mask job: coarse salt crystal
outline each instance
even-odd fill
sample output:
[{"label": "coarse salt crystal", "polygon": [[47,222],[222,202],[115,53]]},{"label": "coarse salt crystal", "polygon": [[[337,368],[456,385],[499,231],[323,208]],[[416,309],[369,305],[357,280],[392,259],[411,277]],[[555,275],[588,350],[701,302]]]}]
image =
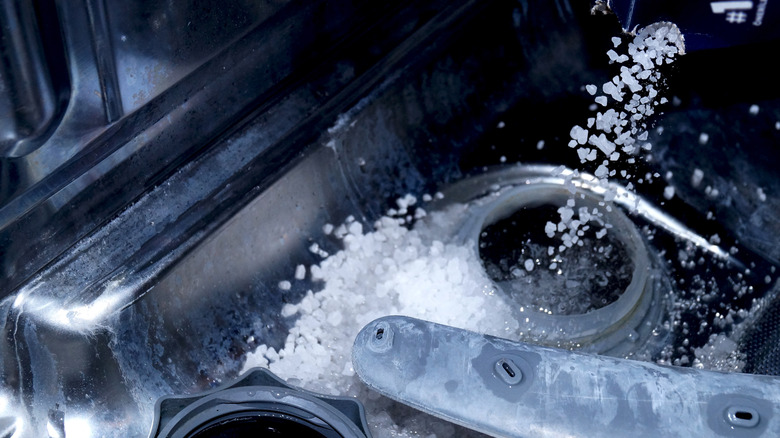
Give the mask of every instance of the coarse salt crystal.
[{"label": "coarse salt crystal", "polygon": [[664,190],[663,195],[665,199],[670,200],[674,197],[675,193],[675,190],[673,186],[666,186]]}]

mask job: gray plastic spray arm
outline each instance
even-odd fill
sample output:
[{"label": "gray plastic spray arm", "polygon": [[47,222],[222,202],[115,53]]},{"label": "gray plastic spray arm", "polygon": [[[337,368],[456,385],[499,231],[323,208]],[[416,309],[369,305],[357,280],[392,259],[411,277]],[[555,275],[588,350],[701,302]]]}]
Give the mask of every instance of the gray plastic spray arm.
[{"label": "gray plastic spray arm", "polygon": [[780,378],[775,377],[711,372],[586,354],[510,341],[407,317],[389,316],[374,321],[360,331],[353,347],[353,365],[360,378],[371,388],[386,396],[455,423],[495,436],[528,437],[564,436],[588,437],[599,436],[729,437],[780,436]]}]

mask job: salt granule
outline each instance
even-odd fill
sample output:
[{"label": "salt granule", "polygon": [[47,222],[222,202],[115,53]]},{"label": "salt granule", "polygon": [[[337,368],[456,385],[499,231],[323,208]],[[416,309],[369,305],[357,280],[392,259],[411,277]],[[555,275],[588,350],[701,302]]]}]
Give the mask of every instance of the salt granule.
[{"label": "salt granule", "polygon": [[757,189],[757,193],[758,197],[761,202],[765,202],[767,198],[765,193],[761,187],[760,187],[758,188]]},{"label": "salt granule", "polygon": [[675,188],[672,186],[666,186],[664,190],[663,195],[665,199],[670,200],[674,197],[675,193]]},{"label": "salt granule", "polygon": [[703,132],[701,133],[700,133],[698,141],[699,141],[699,144],[703,145],[707,143],[709,139],[709,135],[707,133]]},{"label": "salt granule", "polygon": [[758,105],[752,104],[749,109],[749,113],[752,115],[756,115],[759,113],[759,109],[760,110]]},{"label": "salt granule", "polygon": [[698,187],[701,183],[703,179],[704,175],[703,171],[701,169],[695,168],[692,175],[691,179],[691,183],[693,187]]}]

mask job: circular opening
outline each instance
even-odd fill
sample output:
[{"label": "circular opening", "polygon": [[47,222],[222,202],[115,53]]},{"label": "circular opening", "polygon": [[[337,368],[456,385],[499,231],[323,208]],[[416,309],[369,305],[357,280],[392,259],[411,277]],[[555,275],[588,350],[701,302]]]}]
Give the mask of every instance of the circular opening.
[{"label": "circular opening", "polygon": [[270,437],[298,437],[331,438],[342,437],[336,431],[326,425],[317,425],[298,417],[277,412],[256,412],[248,413],[244,412],[239,414],[218,418],[203,426],[189,436],[193,438],[226,438],[255,436]]},{"label": "circular opening", "polygon": [[[527,342],[564,348],[582,348],[595,352],[610,351],[629,341],[635,349],[639,331],[655,299],[650,270],[650,260],[641,237],[633,223],[616,207],[608,208],[602,196],[585,189],[572,189],[555,183],[539,182],[507,187],[474,203],[462,225],[461,236],[471,241],[497,291],[509,297],[508,302],[519,324],[518,338]],[[574,209],[587,208],[591,213],[596,208],[599,214],[588,222],[592,232],[578,235],[577,242],[570,240],[565,251],[558,249],[565,239],[547,237],[546,222],[558,223],[561,219],[558,210],[562,205]],[[569,200],[574,197],[576,206],[570,207]]]},{"label": "circular opening", "polygon": [[559,254],[560,238],[547,236],[541,228],[543,223],[559,221],[558,205],[548,204],[533,205],[524,205],[508,215],[484,227],[479,235],[479,255],[486,272],[491,279],[500,285],[515,303],[553,315],[565,315],[584,314],[614,303],[630,285],[634,268],[634,264],[628,249],[612,232],[599,238],[595,235],[600,227],[586,225],[576,243]]}]

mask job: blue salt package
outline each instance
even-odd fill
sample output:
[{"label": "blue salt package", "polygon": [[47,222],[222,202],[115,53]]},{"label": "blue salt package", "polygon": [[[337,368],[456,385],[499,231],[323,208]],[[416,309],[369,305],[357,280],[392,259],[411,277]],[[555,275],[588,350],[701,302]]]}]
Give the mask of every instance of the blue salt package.
[{"label": "blue salt package", "polygon": [[[675,23],[684,35],[686,51],[736,46],[773,40],[780,40],[780,0],[695,1],[665,0],[607,0],[606,4],[617,16],[623,28],[629,31],[660,21],[669,21]],[[601,6],[605,2],[596,2]]]}]

